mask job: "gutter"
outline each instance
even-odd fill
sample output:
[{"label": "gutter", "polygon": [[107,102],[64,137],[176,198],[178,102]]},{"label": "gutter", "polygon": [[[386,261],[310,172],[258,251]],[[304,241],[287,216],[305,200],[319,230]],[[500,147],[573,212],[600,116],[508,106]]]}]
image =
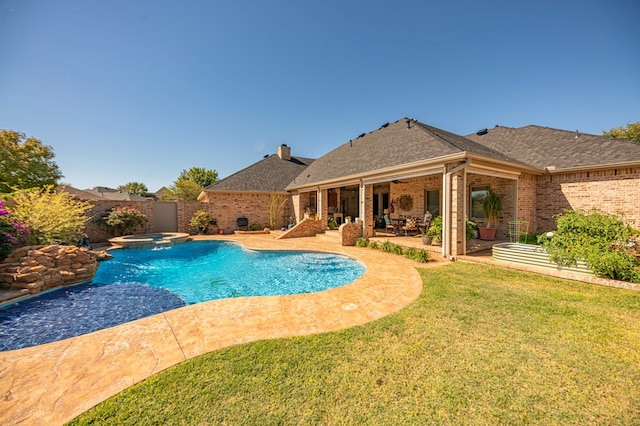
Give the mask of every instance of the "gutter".
[{"label": "gutter", "polygon": [[630,162],[608,163],[610,164],[591,165],[579,166],[563,168],[557,168],[554,166],[548,166],[544,169],[548,174],[565,173],[585,171],[592,171],[596,170],[609,169],[631,167],[640,167],[640,161],[631,161]]}]

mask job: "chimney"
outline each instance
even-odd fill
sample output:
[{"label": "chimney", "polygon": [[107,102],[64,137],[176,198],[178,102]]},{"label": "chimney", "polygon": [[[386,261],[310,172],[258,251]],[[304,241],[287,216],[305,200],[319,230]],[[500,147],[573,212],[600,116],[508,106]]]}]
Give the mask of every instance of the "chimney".
[{"label": "chimney", "polygon": [[286,144],[282,144],[282,145],[278,147],[278,157],[283,160],[291,160],[291,154],[290,156],[291,149]]}]

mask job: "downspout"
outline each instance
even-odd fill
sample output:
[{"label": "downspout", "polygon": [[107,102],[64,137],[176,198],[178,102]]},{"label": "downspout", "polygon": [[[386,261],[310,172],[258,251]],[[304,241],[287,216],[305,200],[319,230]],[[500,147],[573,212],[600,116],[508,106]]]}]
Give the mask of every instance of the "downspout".
[{"label": "downspout", "polygon": [[359,199],[360,203],[359,210],[359,216],[361,221],[362,233],[363,238],[366,234],[366,211],[367,207],[365,202],[366,198],[366,187],[363,180],[360,178],[359,187]]},{"label": "downspout", "polygon": [[443,218],[443,227],[444,231],[442,251],[443,257],[453,260],[451,253],[451,228],[452,214],[451,210],[452,202],[450,194],[451,182],[451,176],[455,173],[468,167],[471,163],[471,159],[467,159],[464,163],[446,172],[444,186],[445,193],[443,195],[446,201],[445,208],[445,214]]}]

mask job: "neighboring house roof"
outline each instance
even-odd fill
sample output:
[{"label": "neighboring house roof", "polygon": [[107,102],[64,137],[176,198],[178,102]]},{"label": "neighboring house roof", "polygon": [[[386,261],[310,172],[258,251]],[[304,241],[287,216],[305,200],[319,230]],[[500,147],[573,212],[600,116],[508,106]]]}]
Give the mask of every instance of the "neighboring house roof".
[{"label": "neighboring house roof", "polygon": [[96,187],[92,188],[86,189],[82,191],[88,193],[104,198],[103,199],[113,200],[132,201],[143,201],[147,199],[146,197],[143,197],[136,194],[130,193],[126,190],[119,190],[111,188],[105,187]]},{"label": "neighboring house roof", "polygon": [[506,154],[536,168],[553,170],[562,169],[597,167],[635,162],[640,164],[640,143],[588,134],[532,125],[515,128],[499,126],[466,137],[488,147]]},{"label": "neighboring house roof", "polygon": [[318,183],[405,165],[413,163],[465,153],[478,155],[490,159],[509,162],[525,166],[525,164],[492,148],[469,139],[425,124],[409,118],[404,118],[392,123],[383,125],[379,129],[360,136],[342,145],[318,159],[293,181],[289,188],[295,188]]},{"label": "neighboring house roof", "polygon": [[99,200],[104,200],[105,198],[83,190],[78,189],[69,185],[60,185],[55,188],[59,192],[65,192],[77,199],[84,200],[90,200],[94,201]]},{"label": "neighboring house roof", "polygon": [[232,191],[255,192],[280,192],[284,191],[288,184],[314,161],[313,159],[291,156],[289,160],[280,158],[277,154],[265,156],[262,160],[247,167],[205,188],[205,191]]}]

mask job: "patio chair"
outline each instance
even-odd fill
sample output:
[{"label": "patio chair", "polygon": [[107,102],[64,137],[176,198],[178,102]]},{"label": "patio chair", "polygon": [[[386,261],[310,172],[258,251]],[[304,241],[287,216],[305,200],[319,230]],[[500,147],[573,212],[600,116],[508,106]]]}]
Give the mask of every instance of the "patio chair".
[{"label": "patio chair", "polygon": [[418,232],[418,229],[416,225],[416,220],[413,218],[407,218],[406,222],[405,223],[400,229],[404,230],[404,235],[407,236],[409,231],[410,232]]},{"label": "patio chair", "polygon": [[426,234],[427,231],[433,218],[431,213],[428,211],[426,211],[424,216],[421,221],[416,222],[416,226],[421,234]]},{"label": "patio chair", "polygon": [[385,231],[389,231],[395,234],[395,227],[392,222],[388,214],[388,210],[385,210],[384,218],[385,226]]},{"label": "patio chair", "polygon": [[245,217],[240,217],[236,219],[237,225],[237,230],[249,230],[249,222],[247,218]]}]

